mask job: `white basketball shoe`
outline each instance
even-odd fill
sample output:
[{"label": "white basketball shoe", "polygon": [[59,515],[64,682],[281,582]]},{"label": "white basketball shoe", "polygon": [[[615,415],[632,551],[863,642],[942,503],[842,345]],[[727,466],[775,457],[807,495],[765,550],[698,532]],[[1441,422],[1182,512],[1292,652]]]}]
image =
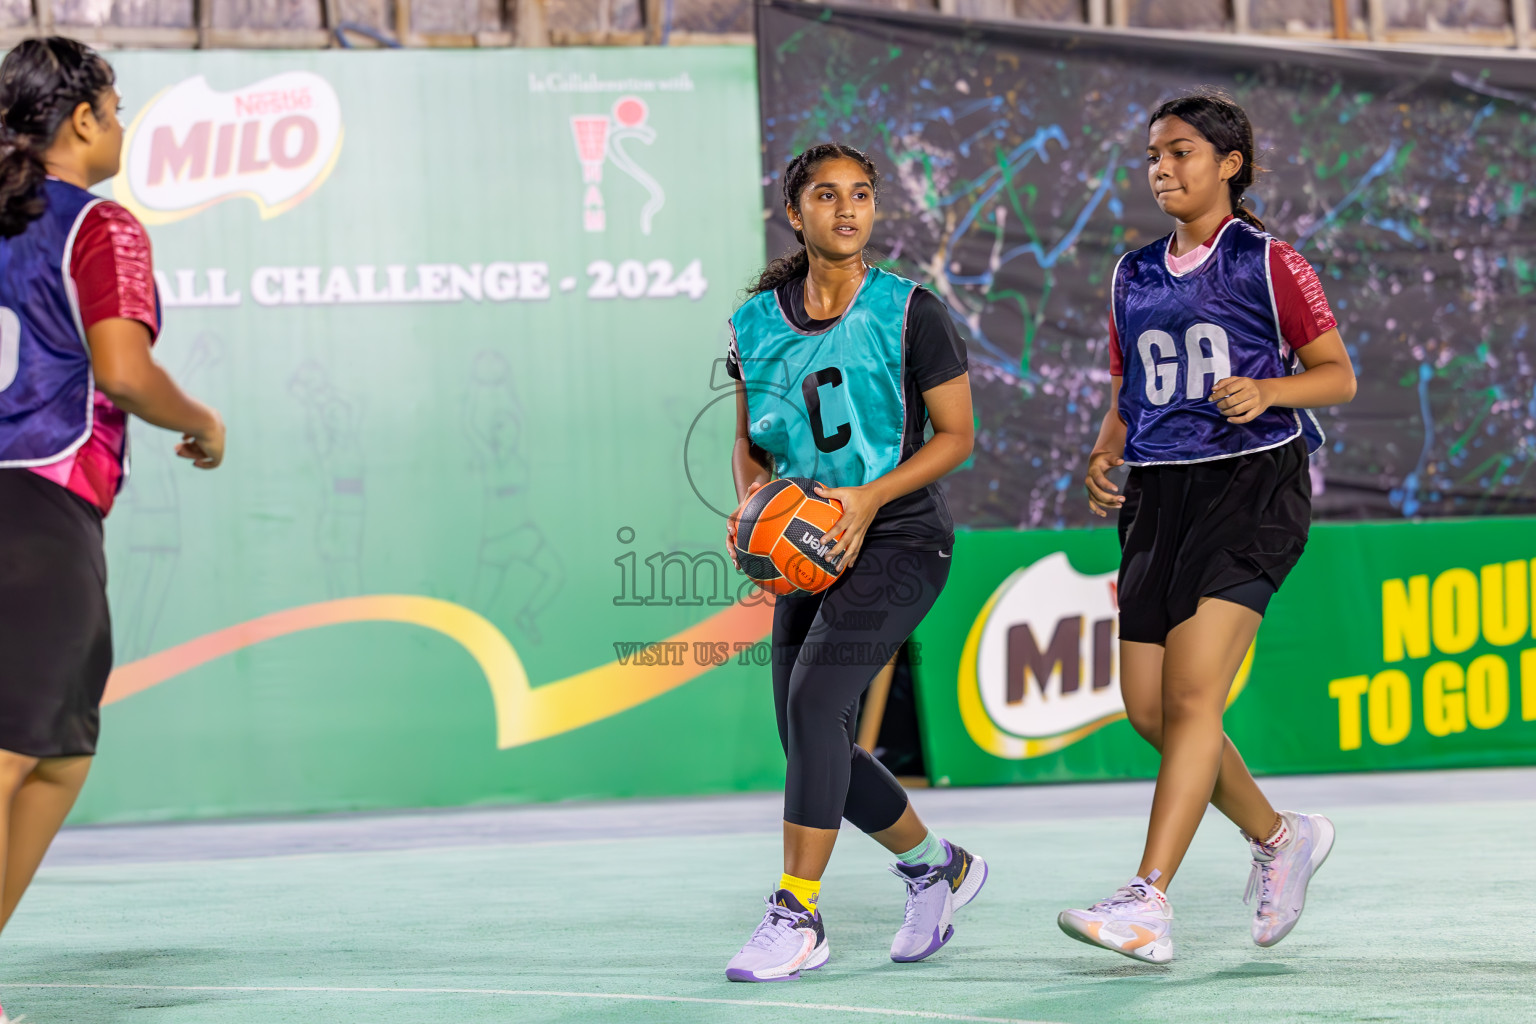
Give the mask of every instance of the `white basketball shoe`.
[{"label": "white basketball shoe", "polygon": [[1170,903],[1164,893],[1153,884],[1160,873],[1154,871],[1150,879],[1134,878],[1110,897],[1084,910],[1065,910],[1058,916],[1058,923],[1065,934],[1079,941],[1109,949],[1126,956],[1148,963],[1167,963],[1174,957],[1170,932],[1173,915]]},{"label": "white basketball shoe", "polygon": [[1329,855],[1335,838],[1333,822],[1323,816],[1281,810],[1284,828],[1281,836],[1273,847],[1251,839],[1252,867],[1244,899],[1246,905],[1257,891],[1259,901],[1252,924],[1252,940],[1261,947],[1271,947],[1285,938],[1298,922],[1304,907],[1309,880]]}]

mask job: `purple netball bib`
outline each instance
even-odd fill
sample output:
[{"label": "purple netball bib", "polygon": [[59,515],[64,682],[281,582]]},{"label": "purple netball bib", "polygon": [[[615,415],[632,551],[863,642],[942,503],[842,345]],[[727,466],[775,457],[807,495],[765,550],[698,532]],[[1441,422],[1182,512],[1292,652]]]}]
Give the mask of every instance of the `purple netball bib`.
[{"label": "purple netball bib", "polygon": [[43,186],[48,210],[16,237],[0,240],[0,468],[47,465],[71,454],[89,437],[92,424],[93,386],[91,363],[69,266],[76,233],[85,214],[99,199],[85,190],[51,178]]},{"label": "purple netball bib", "polygon": [[1133,466],[1208,461],[1277,447],[1305,432],[1311,451],[1321,443],[1321,432],[1311,414],[1274,406],[1247,424],[1231,425],[1208,398],[1215,384],[1226,377],[1275,378],[1294,372],[1293,352],[1282,336],[1270,277],[1269,236],[1235,218],[1224,225],[1204,262],[1180,275],[1170,271],[1165,261],[1169,237],[1124,255],[1115,273],[1112,309],[1122,349],[1124,369],[1119,410],[1128,427],[1124,459]]}]

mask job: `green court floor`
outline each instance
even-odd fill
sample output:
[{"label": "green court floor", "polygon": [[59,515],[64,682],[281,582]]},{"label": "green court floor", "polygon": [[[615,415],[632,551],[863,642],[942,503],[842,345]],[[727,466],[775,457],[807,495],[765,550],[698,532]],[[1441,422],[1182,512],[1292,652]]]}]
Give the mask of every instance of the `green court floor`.
[{"label": "green court floor", "polygon": [[[779,867],[771,799],[699,802],[704,834],[638,835],[621,823],[579,828],[583,808],[547,810],[495,835],[477,827],[455,841],[452,819],[404,817],[369,819],[370,842],[327,840],[331,848],[262,844],[260,829],[226,833],[236,847],[136,859],[152,829],[87,829],[68,832],[0,943],[0,1002],[28,1024],[145,1024],[637,1021],[694,1022],[945,1020],[1078,1022],[1375,1021],[1536,1022],[1536,961],[1529,892],[1536,861],[1536,772],[1518,772],[1489,799],[1473,784],[1434,803],[1363,800],[1328,809],[1340,831],[1336,852],[1315,881],[1304,920],[1282,946],[1261,951],[1248,940],[1245,848],[1231,825],[1210,816],[1174,887],[1176,962],[1155,968],[1071,942],[1054,926],[1057,910],[1107,895],[1134,869],[1143,826],[1137,789],[1106,806],[1121,813],[1087,816],[1099,787],[1056,788],[1049,807],[997,790],[998,820],[988,821],[986,792],[918,794],[944,832],[989,859],[993,874],[977,902],[960,913],[952,943],[925,964],[894,965],[886,954],[902,911],[902,890],[874,843],[846,832],[826,881],[822,905],[833,949],[829,966],[796,983],[750,986],[725,982],[724,964],[749,934]],[[709,834],[712,819],[762,821],[757,831]],[[82,834],[96,852],[71,857]],[[944,814],[950,799],[967,801],[964,813]],[[1348,776],[1311,786],[1350,789]]]}]

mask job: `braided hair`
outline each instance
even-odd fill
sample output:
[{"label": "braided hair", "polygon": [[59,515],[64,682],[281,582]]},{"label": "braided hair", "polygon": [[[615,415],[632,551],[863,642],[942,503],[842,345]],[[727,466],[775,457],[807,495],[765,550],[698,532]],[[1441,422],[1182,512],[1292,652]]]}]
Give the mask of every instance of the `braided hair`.
[{"label": "braided hair", "polygon": [[116,82],[112,67],[94,50],[76,40],[56,36],[24,40],[8,52],[0,66],[0,237],[16,236],[45,211],[46,203],[40,187],[48,174],[42,157],[64,123],[82,103],[90,103],[94,112],[101,93]]},{"label": "braided hair", "polygon": [[[850,159],[858,163],[867,175],[878,202],[879,173],[871,159],[858,149],[842,143],[822,143],[808,148],[790,161],[783,175],[783,195],[786,205],[798,212],[800,207],[800,196],[811,180],[817,168],[827,160],[842,158]],[[809,258],[802,231],[795,231],[795,237],[800,246],[769,263],[748,290],[748,296],[775,289],[786,282],[808,275]]]},{"label": "braided hair", "polygon": [[1255,163],[1253,129],[1246,113],[1238,104],[1219,92],[1211,91],[1179,97],[1161,104],[1150,116],[1148,128],[1161,119],[1174,116],[1187,123],[1212,144],[1219,159],[1233,152],[1239,152],[1243,161],[1240,170],[1228,181],[1233,215],[1262,231],[1264,226],[1261,220],[1243,204],[1245,190],[1253,185],[1256,173],[1261,169]]}]

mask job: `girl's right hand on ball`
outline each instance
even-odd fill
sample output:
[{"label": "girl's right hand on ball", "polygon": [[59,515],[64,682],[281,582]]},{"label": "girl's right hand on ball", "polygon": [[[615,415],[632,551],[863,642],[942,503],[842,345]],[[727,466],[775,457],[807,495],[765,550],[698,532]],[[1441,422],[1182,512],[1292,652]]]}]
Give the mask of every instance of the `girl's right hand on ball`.
[{"label": "girl's right hand on ball", "polygon": [[1124,502],[1124,497],[1114,483],[1108,477],[1109,470],[1124,464],[1124,459],[1103,451],[1093,453],[1090,457],[1085,484],[1090,500],[1090,510],[1099,517],[1106,517],[1109,510],[1119,508]]}]

